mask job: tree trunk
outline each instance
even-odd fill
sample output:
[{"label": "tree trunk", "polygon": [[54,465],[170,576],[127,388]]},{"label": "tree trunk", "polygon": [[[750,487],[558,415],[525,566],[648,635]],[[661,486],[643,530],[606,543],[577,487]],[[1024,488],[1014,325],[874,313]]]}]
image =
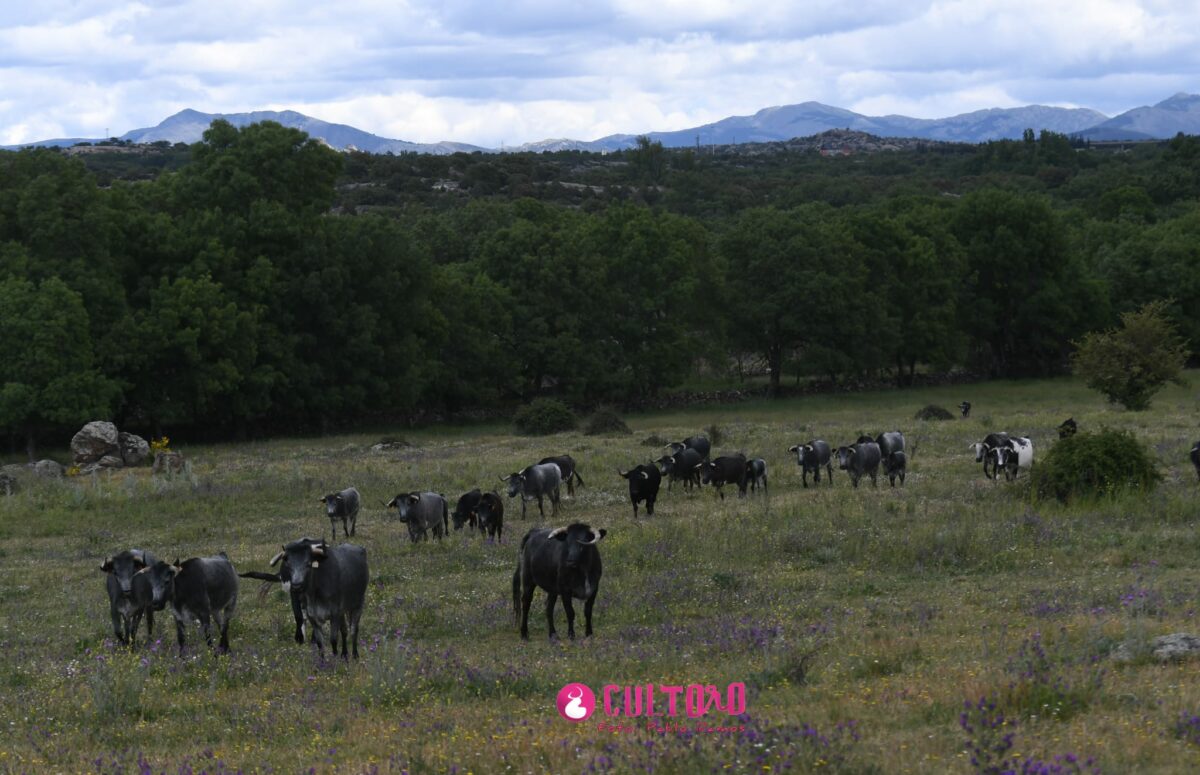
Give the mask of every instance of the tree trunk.
[{"label": "tree trunk", "polygon": [[36,461],[36,432],[33,426],[27,426],[26,431],[26,449],[29,460],[31,463]]},{"label": "tree trunk", "polygon": [[770,393],[772,397],[778,397],[780,393],[781,372],[782,364],[782,347],[777,345],[768,347],[768,360],[770,379]]}]

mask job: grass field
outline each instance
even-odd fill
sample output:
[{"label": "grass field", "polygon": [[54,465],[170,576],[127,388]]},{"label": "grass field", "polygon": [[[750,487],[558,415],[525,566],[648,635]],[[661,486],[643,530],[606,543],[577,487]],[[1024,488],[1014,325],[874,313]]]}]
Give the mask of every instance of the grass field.
[{"label": "grass field", "polygon": [[[1070,379],[805,398],[629,417],[631,436],[522,438],[497,425],[404,432],[413,447],[372,453],[378,434],[188,448],[190,475],[156,480],[145,470],[32,484],[0,505],[0,771],[7,772],[706,772],[973,772],[967,738],[984,747],[1012,740],[1000,759],[1054,761],[1056,756],[1090,757],[1105,772],[1186,772],[1200,767],[1200,661],[1161,665],[1145,658],[1121,665],[1108,656],[1117,645],[1176,631],[1200,632],[1200,509],[1187,451],[1198,436],[1198,388],[1170,388],[1143,414],[1118,411]],[[263,569],[282,542],[330,529],[315,498],[352,483],[365,495],[356,540],[367,548],[372,570],[358,663],[345,664],[293,643],[290,609],[278,588],[259,600],[257,582],[244,581],[228,657],[209,654],[194,628],[182,659],[166,612],[156,622],[157,643],[129,652],[112,642],[101,562],[107,554],[139,545],[169,560],[226,551],[239,570]],[[1085,428],[1130,429],[1160,456],[1166,480],[1151,496],[1069,507],[1031,502],[1024,484],[986,481],[967,447],[992,429],[1022,432],[1045,454],[1068,415]],[[543,456],[574,454],[586,483],[556,521],[522,520],[510,500],[502,545],[458,532],[446,541],[414,545],[380,505],[395,493],[424,487],[456,496]],[[546,639],[542,592],[533,601],[530,642],[520,642],[511,615],[511,578],[520,537],[529,526],[578,520],[608,529],[593,639],[551,643]],[[554,696],[570,680],[590,685],[746,683],[749,703],[744,719],[709,714],[704,722],[744,726],[738,733],[652,732],[643,719],[623,720],[633,731],[599,731],[600,713],[577,726],[558,717]],[[652,434],[675,439],[716,425],[724,438],[713,449],[763,456],[771,465],[771,495],[719,501],[713,492],[662,491],[656,516],[633,521],[624,483],[614,471],[661,454],[640,441]],[[803,490],[786,447],[818,436],[836,444],[895,427],[907,432],[911,468],[905,488],[852,488],[841,471],[830,485]],[[986,732],[973,711],[971,735],[959,725],[965,704],[991,697],[1006,723]],[[952,407],[965,398],[975,405],[971,419],[926,423],[911,419],[928,402]]]}]

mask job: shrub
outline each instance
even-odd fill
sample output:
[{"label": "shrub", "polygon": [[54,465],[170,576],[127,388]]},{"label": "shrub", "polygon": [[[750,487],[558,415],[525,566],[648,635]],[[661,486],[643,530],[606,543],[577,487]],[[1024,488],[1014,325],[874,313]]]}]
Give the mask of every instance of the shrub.
[{"label": "shrub", "polygon": [[598,435],[612,433],[627,434],[631,433],[629,428],[612,408],[602,407],[595,412],[587,421],[584,432],[587,435]]},{"label": "shrub", "polygon": [[1092,433],[1080,433],[1058,441],[1032,471],[1032,487],[1039,497],[1053,497],[1063,501],[1111,496],[1126,491],[1150,491],[1161,479],[1155,459],[1147,448],[1129,433],[1105,429]]},{"label": "shrub", "polygon": [[950,420],[954,419],[954,415],[943,407],[931,404],[921,409],[915,414],[914,418],[918,420],[925,420],[929,421],[936,420]]},{"label": "shrub", "polygon": [[1111,402],[1119,403],[1129,410],[1146,410],[1149,406],[1151,397],[1168,382],[1183,384],[1181,373],[1187,361],[1188,351],[1178,335],[1175,325],[1164,316],[1165,302],[1160,301],[1148,304],[1137,311],[1122,314],[1120,328],[1090,333],[1079,343],[1073,357],[1073,369],[1075,374],[1085,379],[1087,386],[1100,392]]},{"label": "shrub", "polygon": [[575,429],[577,424],[576,417],[569,407],[560,401],[545,398],[536,400],[517,410],[514,416],[514,422],[519,433],[527,435],[546,435]]}]

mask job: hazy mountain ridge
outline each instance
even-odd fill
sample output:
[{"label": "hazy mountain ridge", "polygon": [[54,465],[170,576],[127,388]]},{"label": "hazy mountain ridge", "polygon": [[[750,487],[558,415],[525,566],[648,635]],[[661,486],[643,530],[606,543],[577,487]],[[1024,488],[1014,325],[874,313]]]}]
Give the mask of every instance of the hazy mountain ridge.
[{"label": "hazy mountain ridge", "polygon": [[[680,147],[781,141],[814,135],[833,129],[847,129],[881,137],[910,138],[972,143],[1021,137],[1025,129],[1046,130],[1093,139],[1167,139],[1178,133],[1200,134],[1200,95],[1179,93],[1153,106],[1138,107],[1111,118],[1095,110],[1034,105],[1012,108],[991,108],[938,119],[920,119],[900,115],[870,116],[812,101],[765,108],[749,116],[731,116],[709,124],[681,130],[644,133],[667,147]],[[268,119],[303,131],[339,150],[355,149],[378,154],[411,152],[437,154],[468,152],[614,151],[634,146],[638,134],[616,134],[589,141],[566,138],[548,139],[496,150],[458,142],[419,143],[386,138],[343,124],[330,123],[291,110],[212,114],[186,109],[169,117],[156,126],[132,130],[117,139],[141,144],[159,141],[192,143],[199,141],[211,122],[220,117],[239,127]],[[100,139],[63,138],[28,143],[7,148],[34,146],[68,146]]]}]

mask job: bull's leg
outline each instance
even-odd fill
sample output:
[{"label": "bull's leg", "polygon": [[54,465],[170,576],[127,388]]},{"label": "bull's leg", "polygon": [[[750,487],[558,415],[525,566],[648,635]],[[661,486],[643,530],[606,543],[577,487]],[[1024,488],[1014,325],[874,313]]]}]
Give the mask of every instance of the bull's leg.
[{"label": "bull's leg", "polygon": [[331,541],[336,543],[336,519],[331,517]]},{"label": "bull's leg", "polygon": [[724,500],[723,488],[723,484],[716,484],[716,488],[721,500]]},{"label": "bull's leg", "polygon": [[200,622],[207,646],[211,648],[213,644],[211,621],[211,613],[207,610],[198,613],[198,618]]},{"label": "bull's leg", "polygon": [[110,609],[114,638],[123,644],[126,642],[124,623],[123,618],[115,605],[111,605]]},{"label": "bull's leg", "polygon": [[633,511],[633,516],[635,520],[638,518],[638,503],[635,499],[632,503]]},{"label": "bull's leg", "polygon": [[[807,479],[808,470],[806,467],[802,467],[802,479],[804,488],[808,488],[808,477]],[[820,466],[818,465],[815,470],[814,475],[814,483],[819,485],[820,479]]]},{"label": "bull's leg", "polygon": [[[359,621],[362,617],[362,608],[359,608],[354,611],[350,612],[350,646],[354,651],[354,659],[359,659]],[[342,642],[342,654],[346,653],[346,643]]]},{"label": "bull's leg", "polygon": [[522,520],[525,520],[527,517],[526,512],[526,508],[527,502],[523,495],[521,499],[521,504],[522,508],[521,513]]},{"label": "bull's leg", "polygon": [[568,626],[568,637],[573,640],[575,637],[574,625],[575,615],[572,599],[570,593],[562,595],[563,605],[566,615]]},{"label": "bull's leg", "polygon": [[147,637],[146,644],[149,645],[153,639],[153,608],[147,608],[146,613],[147,629]]},{"label": "bull's leg", "polygon": [[349,657],[348,646],[348,624],[346,615],[344,614],[338,617],[339,621],[339,627],[342,643],[342,655],[344,660],[348,662]]},{"label": "bull's leg", "polygon": [[647,512],[648,516],[653,516],[656,499],[654,498],[647,498],[645,502]]},{"label": "bull's leg", "polygon": [[550,498],[552,505],[552,516],[556,516],[558,514],[561,495],[560,489],[556,487],[550,494]]},{"label": "bull's leg", "polygon": [[537,497],[537,500],[539,508],[539,515],[544,519],[543,499],[543,495],[539,493]]},{"label": "bull's leg", "polygon": [[765,496],[769,495],[768,486],[768,480],[765,474],[762,479],[762,484],[764,491]]},{"label": "bull's leg", "polygon": [[523,579],[521,610],[520,633],[522,639],[529,640],[528,623],[529,616],[534,590],[534,586],[529,579]]},{"label": "bull's leg", "polygon": [[573,475],[567,478],[566,483],[569,497],[574,497],[574,492]]},{"label": "bull's leg", "polygon": [[584,607],[585,629],[585,637],[589,637],[593,635],[592,622],[592,613],[594,604],[598,591],[598,587],[593,589],[592,595],[585,601]]},{"label": "bull's leg", "polygon": [[[832,473],[833,469],[831,464],[827,464],[827,478],[831,486],[832,484]],[[818,469],[819,472],[819,466]]]},{"label": "bull's leg", "polygon": [[176,622],[177,644],[181,654],[185,646],[185,628],[183,620],[177,616],[176,618]]},{"label": "bull's leg", "polygon": [[852,482],[853,488],[857,488],[859,484],[859,477],[851,472],[850,477]]},{"label": "bull's leg", "polygon": [[354,535],[356,531],[357,510],[350,518],[350,535]]},{"label": "bull's leg", "polygon": [[319,656],[323,658],[324,654],[324,634],[322,624],[310,615],[308,620],[311,633],[311,640],[317,644]]},{"label": "bull's leg", "polygon": [[554,626],[554,609],[558,594],[552,591],[547,593],[546,614],[548,629],[548,636],[552,641],[558,637]]},{"label": "bull's leg", "polygon": [[128,646],[132,649],[135,644],[137,627],[140,625],[141,613],[138,610],[124,620],[125,632]]},{"label": "bull's leg", "polygon": [[299,644],[303,644],[305,639],[304,626],[304,614],[299,596],[295,594],[290,594],[293,615],[295,622],[294,641]]},{"label": "bull's leg", "polygon": [[871,472],[870,476],[871,476],[872,483],[873,487],[877,487],[877,472]]}]

